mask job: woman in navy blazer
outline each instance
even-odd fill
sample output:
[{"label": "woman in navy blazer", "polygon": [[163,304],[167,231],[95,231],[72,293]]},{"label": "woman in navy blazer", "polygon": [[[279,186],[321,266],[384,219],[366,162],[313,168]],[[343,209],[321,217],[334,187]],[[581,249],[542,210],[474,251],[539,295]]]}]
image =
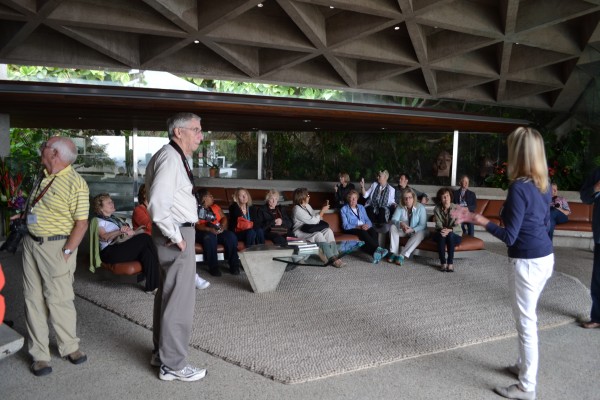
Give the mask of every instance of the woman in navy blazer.
[{"label": "woman in navy blazer", "polygon": [[453,214],[459,221],[471,222],[485,227],[487,231],[508,245],[509,268],[509,284],[511,291],[513,313],[516,323],[519,340],[519,356],[516,364],[507,368],[509,372],[518,377],[518,383],[507,387],[497,387],[494,391],[504,397],[515,399],[535,399],[538,361],[537,317],[536,312],[537,302],[546,283],[552,274],[554,263],[553,245],[547,233],[550,216],[549,204],[552,199],[543,139],[539,132],[534,129],[521,127],[512,132],[507,139],[508,151],[508,177],[510,181],[507,196],[501,215],[504,226],[499,226],[481,215],[472,213],[460,206]]}]

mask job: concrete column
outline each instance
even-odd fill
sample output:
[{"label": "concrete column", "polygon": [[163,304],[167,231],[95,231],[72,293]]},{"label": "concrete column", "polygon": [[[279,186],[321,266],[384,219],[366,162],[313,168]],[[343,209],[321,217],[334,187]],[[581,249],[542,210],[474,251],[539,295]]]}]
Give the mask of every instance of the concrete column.
[{"label": "concrete column", "polygon": [[10,131],[9,133],[10,125],[10,118],[9,114],[0,114],[0,157],[5,157],[9,155],[10,151]]},{"label": "concrete column", "polygon": [[263,173],[264,155],[263,151],[266,150],[267,137],[267,133],[261,130],[257,132],[257,141],[258,145],[257,156],[258,163],[257,168],[257,179],[260,180],[264,179]]},{"label": "concrete column", "polygon": [[459,131],[455,129],[453,137],[453,148],[451,174],[451,186],[456,186],[456,181],[457,167],[458,157]]}]

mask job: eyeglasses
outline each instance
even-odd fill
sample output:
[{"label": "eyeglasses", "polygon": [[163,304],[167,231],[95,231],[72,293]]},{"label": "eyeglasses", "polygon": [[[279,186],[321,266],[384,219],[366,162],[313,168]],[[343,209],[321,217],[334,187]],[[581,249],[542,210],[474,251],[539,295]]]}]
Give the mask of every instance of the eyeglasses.
[{"label": "eyeglasses", "polygon": [[38,155],[42,155],[43,151],[47,148],[53,148],[47,143],[49,142],[46,141],[42,142],[38,150]]},{"label": "eyeglasses", "polygon": [[414,197],[411,196],[407,196],[409,197],[403,197],[404,200],[412,199]]},{"label": "eyeglasses", "polygon": [[184,129],[193,131],[195,134],[202,133],[202,129],[197,127],[193,128],[183,127],[179,127],[179,129]]}]

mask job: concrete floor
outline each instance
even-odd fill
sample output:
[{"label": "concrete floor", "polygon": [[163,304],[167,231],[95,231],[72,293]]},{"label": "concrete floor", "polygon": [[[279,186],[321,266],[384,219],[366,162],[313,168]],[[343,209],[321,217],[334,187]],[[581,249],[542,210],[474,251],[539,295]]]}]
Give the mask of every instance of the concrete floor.
[{"label": "concrete floor", "polygon": [[[198,382],[162,382],[157,377],[157,369],[150,367],[151,332],[121,317],[77,297],[75,301],[78,313],[78,328],[82,349],[88,353],[89,361],[79,367],[59,359],[54,349],[52,375],[36,378],[28,370],[30,359],[25,349],[0,361],[0,398],[5,399],[192,399],[467,399],[501,399],[490,390],[497,385],[507,385],[516,381],[502,370],[516,358],[516,341],[515,337],[452,350],[302,384],[288,385],[278,383],[192,348],[189,357],[191,364],[208,368],[208,377]],[[540,368],[538,376],[538,399],[600,399],[600,382],[597,378],[600,370],[600,329],[586,331],[574,323],[540,331]],[[7,277],[7,286],[3,292],[8,304],[7,318],[15,321],[15,331],[25,334],[19,258],[0,252],[0,259]],[[589,287],[593,254],[587,250],[556,248],[556,270],[571,274]],[[506,255],[502,244],[489,244],[489,250]]]}]

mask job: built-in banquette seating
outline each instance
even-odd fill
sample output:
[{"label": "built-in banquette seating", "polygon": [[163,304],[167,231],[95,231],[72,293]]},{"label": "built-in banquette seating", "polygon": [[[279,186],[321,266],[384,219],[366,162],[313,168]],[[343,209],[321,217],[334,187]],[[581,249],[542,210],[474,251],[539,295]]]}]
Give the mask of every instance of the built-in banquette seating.
[{"label": "built-in banquette seating", "polygon": [[[592,219],[593,207],[587,204],[575,202],[569,202],[569,206],[571,210],[571,214],[569,216],[569,221],[563,224],[556,225],[555,230],[586,232],[592,232]],[[495,223],[501,225],[500,212],[504,204],[504,200],[489,199],[478,199],[476,211]]]},{"label": "built-in banquette seating", "polygon": [[[572,212],[569,218],[569,222],[555,226],[557,230],[591,232],[592,207],[586,204],[574,202],[568,202]],[[478,199],[475,211],[483,215],[491,221],[501,225],[500,212],[504,203],[502,199]],[[326,213],[323,218],[330,226],[337,240],[358,240],[357,236],[343,233],[341,219],[338,210]],[[477,251],[485,248],[485,243],[481,239],[476,237],[464,236],[461,244],[456,247],[455,251],[461,255],[467,257]],[[216,203],[226,210],[231,202],[235,188],[210,187],[209,190],[213,195]],[[311,192],[311,205],[317,210],[329,200],[330,204],[334,204],[334,192]],[[429,237],[419,245],[415,254],[437,253],[437,244]],[[247,189],[255,203],[264,201],[267,189]],[[280,191],[281,195],[286,202],[293,200],[293,191]],[[202,260],[202,246],[196,243],[197,262]],[[244,243],[239,243],[238,248],[239,252],[245,249]],[[223,247],[219,245],[218,250],[222,258]],[[400,240],[402,246],[407,242],[405,238]]]}]

